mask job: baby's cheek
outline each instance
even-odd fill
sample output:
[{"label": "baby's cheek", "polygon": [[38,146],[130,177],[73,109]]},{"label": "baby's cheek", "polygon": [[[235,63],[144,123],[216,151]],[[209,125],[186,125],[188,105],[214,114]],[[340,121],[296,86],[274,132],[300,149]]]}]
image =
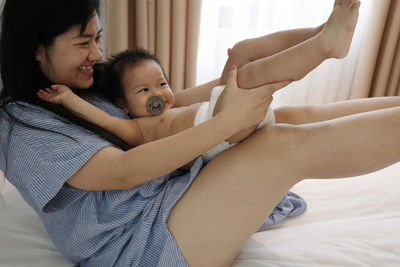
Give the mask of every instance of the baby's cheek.
[{"label": "baby's cheek", "polygon": [[135,112],[137,115],[137,117],[141,117],[152,116],[152,114],[148,111],[146,107],[146,103],[140,103],[134,107]]}]

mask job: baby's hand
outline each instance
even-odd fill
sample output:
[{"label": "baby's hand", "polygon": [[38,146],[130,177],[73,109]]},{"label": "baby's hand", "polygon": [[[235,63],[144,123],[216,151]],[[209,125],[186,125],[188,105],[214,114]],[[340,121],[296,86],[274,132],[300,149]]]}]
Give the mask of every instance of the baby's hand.
[{"label": "baby's hand", "polygon": [[49,88],[41,89],[37,92],[37,96],[41,99],[48,102],[61,105],[66,101],[67,101],[70,96],[73,96],[73,91],[72,93],[71,89],[64,85],[53,85]]}]

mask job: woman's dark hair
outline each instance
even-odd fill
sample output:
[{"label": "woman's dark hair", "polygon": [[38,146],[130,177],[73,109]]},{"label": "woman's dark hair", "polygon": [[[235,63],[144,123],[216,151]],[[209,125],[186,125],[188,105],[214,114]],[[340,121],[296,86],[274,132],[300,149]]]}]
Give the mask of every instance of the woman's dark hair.
[{"label": "woman's dark hair", "polygon": [[[1,18],[0,67],[3,86],[0,96],[0,111],[5,112],[14,122],[22,124],[28,127],[34,127],[12,115],[7,109],[7,103],[22,101],[43,107],[62,116],[71,122],[91,131],[123,148],[128,149],[126,143],[107,131],[71,113],[61,106],[42,101],[36,95],[37,89],[49,87],[51,83],[42,72],[35,57],[39,44],[47,50],[51,48],[56,37],[77,25],[81,25],[81,34],[85,31],[88,21],[95,15],[100,13],[100,0],[6,0]],[[96,90],[93,86],[90,91]]]},{"label": "woman's dark hair", "polygon": [[104,71],[108,74],[102,77],[108,77],[108,81],[101,81],[100,84],[107,85],[103,88],[113,89],[108,92],[104,92],[115,104],[120,100],[125,100],[124,88],[121,82],[125,73],[126,69],[129,67],[133,67],[140,63],[144,61],[152,61],[156,62],[159,66],[168,84],[169,82],[167,76],[165,72],[159,59],[144,49],[141,48],[133,50],[126,50],[117,54],[113,55],[104,66]]}]

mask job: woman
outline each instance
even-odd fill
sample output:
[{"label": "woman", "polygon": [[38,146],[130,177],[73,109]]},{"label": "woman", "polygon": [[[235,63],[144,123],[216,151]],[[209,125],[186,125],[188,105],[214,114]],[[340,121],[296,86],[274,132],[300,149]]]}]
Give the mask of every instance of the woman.
[{"label": "woman", "polygon": [[[262,120],[273,92],[285,86],[285,82],[250,90],[238,90],[236,83],[236,71],[231,71],[219,113],[210,120],[173,136],[130,149],[114,136],[74,116],[63,109],[40,101],[36,96],[36,91],[53,83],[63,83],[111,114],[123,117],[123,112],[101,97],[93,87],[93,65],[102,58],[101,28],[98,19],[99,0],[7,0],[3,13],[1,47],[1,72],[4,86],[1,96],[1,147],[0,168],[44,221],[47,231],[57,247],[68,259],[83,266],[225,266],[232,262],[241,246],[262,223],[283,195],[296,183],[305,178],[325,178],[357,175],[379,169],[399,161],[400,133],[400,98],[389,98],[339,103],[317,108],[281,108],[276,115],[278,122],[287,123],[260,129],[234,148],[221,154],[204,167],[199,155],[218,143]],[[177,102],[182,105],[209,99],[210,89],[219,82],[214,82],[188,90]],[[282,32],[294,36],[285,46],[290,47],[316,33],[312,29]],[[174,170],[196,158],[195,163],[189,173]],[[376,109],[381,110],[330,120],[343,116]]]}]

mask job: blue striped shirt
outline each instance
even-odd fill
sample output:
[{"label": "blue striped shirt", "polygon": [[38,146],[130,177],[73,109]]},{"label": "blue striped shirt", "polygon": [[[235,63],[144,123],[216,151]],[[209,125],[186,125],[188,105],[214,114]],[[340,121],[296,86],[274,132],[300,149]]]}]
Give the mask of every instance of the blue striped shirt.
[{"label": "blue striped shirt", "polygon": [[[203,164],[202,157],[198,158],[189,172],[176,171],[129,190],[87,191],[64,186],[65,182],[91,158],[98,151],[113,144],[80,127],[70,123],[58,115],[36,106],[25,103],[16,104],[9,104],[9,109],[13,115],[33,126],[65,134],[66,136],[52,132],[35,129],[10,122],[3,111],[0,120],[0,132],[2,152],[0,156],[0,167],[9,181],[15,185],[29,205],[33,207],[43,221],[51,239],[62,254],[72,262],[84,266],[187,266],[175,241],[168,230],[166,223],[170,211],[187,189],[200,170]],[[263,226],[265,228],[290,216],[297,215],[305,210],[305,202],[298,196],[286,195]],[[121,110],[109,102],[99,99],[98,106],[112,115],[123,117],[125,116]]]}]

